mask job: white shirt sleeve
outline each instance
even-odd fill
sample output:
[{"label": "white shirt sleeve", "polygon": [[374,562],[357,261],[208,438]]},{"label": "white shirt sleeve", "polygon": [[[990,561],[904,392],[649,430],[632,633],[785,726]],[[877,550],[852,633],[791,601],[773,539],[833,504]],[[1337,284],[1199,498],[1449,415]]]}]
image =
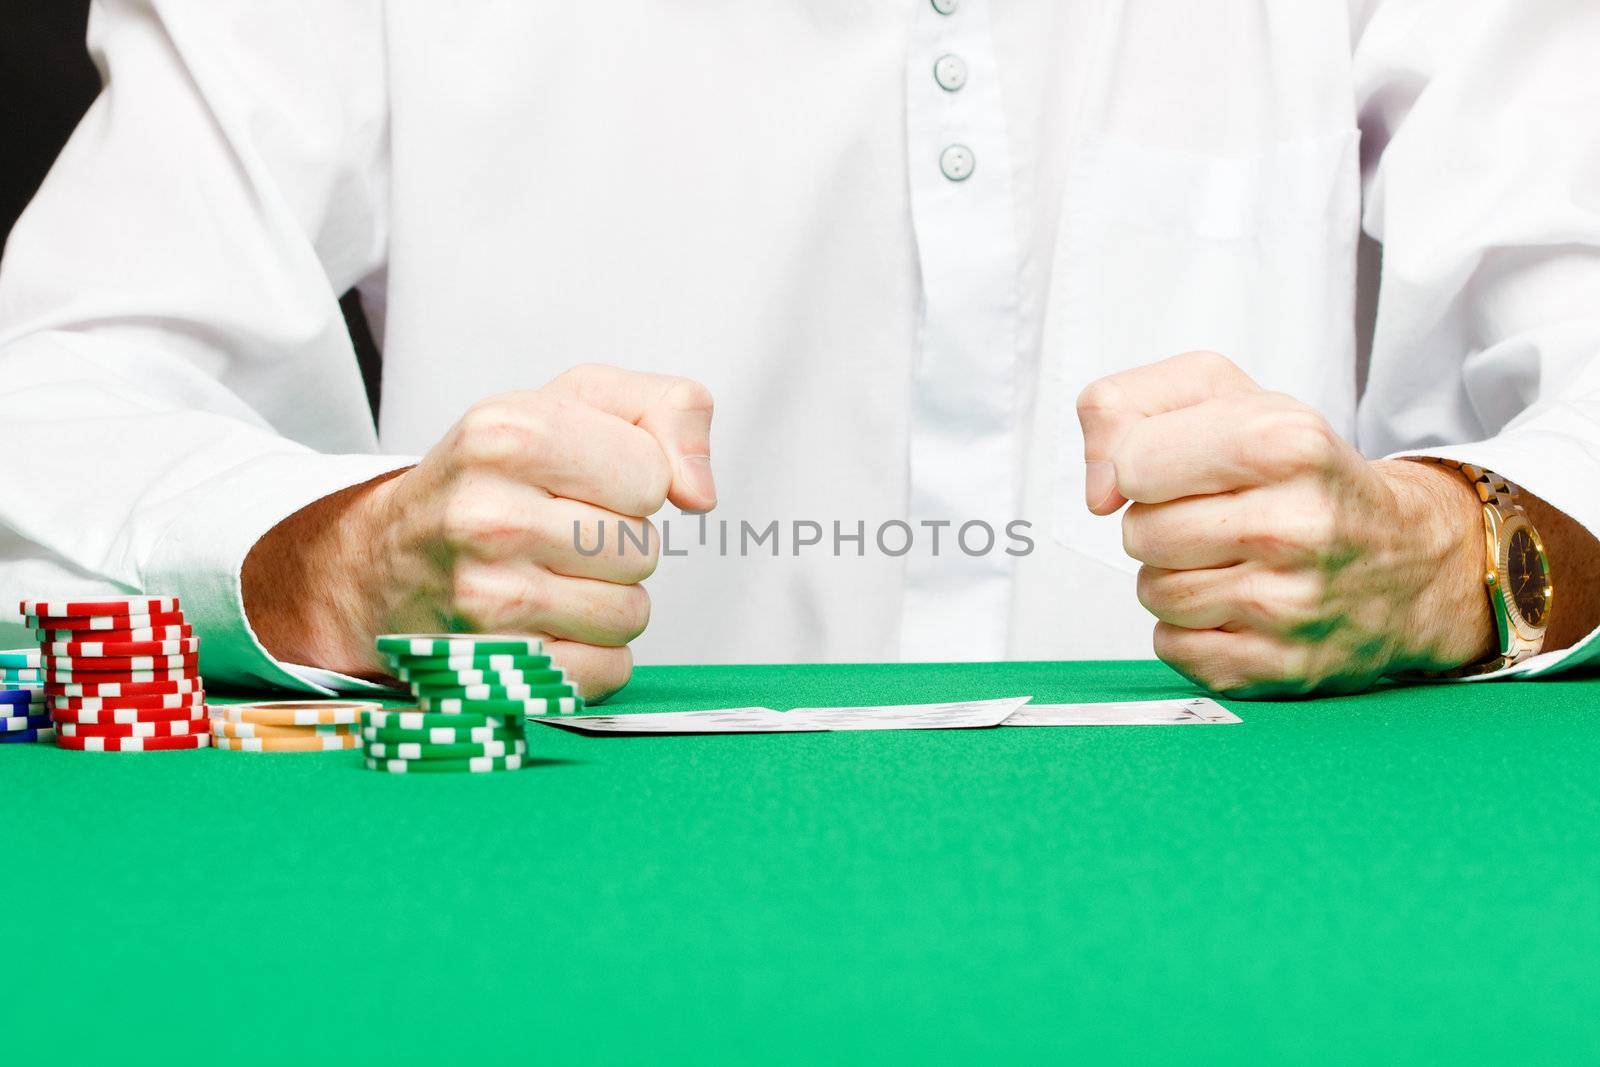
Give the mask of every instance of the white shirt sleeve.
[{"label": "white shirt sleeve", "polygon": [[91,13],[89,44],[105,86],[7,243],[0,269],[0,398],[9,444],[0,476],[0,607],[13,619],[20,596],[95,590],[145,590],[177,594],[204,636],[202,661],[207,677],[220,682],[315,689],[342,679],[276,662],[256,641],[243,611],[239,569],[252,544],[278,521],[316,499],[412,461],[381,455],[337,299],[346,289],[380,276],[385,250],[386,111],[380,3],[222,3],[179,0],[100,0]]},{"label": "white shirt sleeve", "polygon": [[[1360,443],[1369,454],[1437,455],[1482,465],[1537,495],[1594,533],[1600,533],[1600,128],[1595,109],[1600,90],[1600,6],[1589,0],[1378,0],[1362,28],[1355,52],[1355,80],[1363,130],[1366,192],[1365,229],[1384,246],[1379,310],[1368,382],[1359,417]],[[1600,643],[1593,633],[1572,649],[1542,654],[1509,673],[1540,674],[1600,659]],[[1563,574],[1555,576],[1558,612]]]}]

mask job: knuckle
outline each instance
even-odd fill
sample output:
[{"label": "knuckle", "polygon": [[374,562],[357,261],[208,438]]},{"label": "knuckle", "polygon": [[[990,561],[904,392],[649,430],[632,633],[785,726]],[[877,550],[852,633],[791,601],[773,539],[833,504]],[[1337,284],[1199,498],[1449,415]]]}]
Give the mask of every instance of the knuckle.
[{"label": "knuckle", "polygon": [[648,459],[644,460],[640,471],[642,500],[643,505],[642,514],[653,514],[664,505],[671,486],[673,472],[667,457],[658,449],[653,449]]},{"label": "knuckle", "polygon": [[600,701],[623,688],[631,678],[633,659],[631,650],[624,645],[613,648],[597,648],[589,650],[581,667],[573,672],[578,681],[580,691],[586,700]]},{"label": "knuckle", "polygon": [[550,455],[568,438],[565,428],[577,403],[569,397],[541,392],[533,392],[492,398],[474,405],[458,421],[455,430],[455,456],[459,467],[500,467],[517,460]]},{"label": "knuckle", "polygon": [[601,520],[602,527],[610,527],[615,533],[614,537],[603,539],[607,547],[599,555],[599,561],[603,566],[596,576],[620,585],[635,584],[650,576],[656,568],[661,546],[657,526],[647,518],[620,517],[609,521]]},{"label": "knuckle", "polygon": [[451,588],[450,605],[452,613],[472,625],[491,623],[498,619],[503,602],[505,585],[496,568],[472,561],[460,561],[451,574]]},{"label": "knuckle", "polygon": [[497,540],[508,532],[509,528],[504,515],[481,493],[468,485],[454,487],[446,494],[441,513],[441,535],[445,543],[455,548],[486,545]]},{"label": "knuckle", "polygon": [[1146,483],[1151,471],[1151,464],[1147,462],[1147,455],[1135,445],[1134,434],[1130,434],[1123,444],[1113,451],[1110,458],[1118,491],[1131,501],[1147,500],[1154,486]]},{"label": "knuckle", "polygon": [[1340,517],[1337,508],[1331,500],[1319,495],[1314,499],[1306,501],[1287,511],[1283,517],[1284,533],[1282,539],[1290,548],[1318,556],[1335,554],[1340,542]]},{"label": "knuckle", "polygon": [[1166,570],[1145,565],[1140,567],[1136,579],[1136,593],[1139,603],[1148,611],[1159,619],[1173,621],[1171,617],[1194,599],[1194,589],[1186,572]]},{"label": "knuckle", "polygon": [[1136,578],[1136,596],[1141,606],[1151,613],[1159,616],[1164,603],[1159,582],[1149,566],[1140,566]]},{"label": "knuckle", "polygon": [[1293,644],[1283,648],[1273,665],[1274,679],[1294,695],[1306,695],[1316,690],[1322,681],[1312,648],[1307,645]]},{"label": "knuckle", "polygon": [[1081,391],[1076,402],[1076,410],[1080,418],[1084,416],[1122,408],[1125,394],[1123,387],[1112,377],[1104,377],[1092,382]]},{"label": "knuckle", "polygon": [[631,678],[634,663],[631,649],[624,646],[615,654],[607,657],[607,665],[609,669],[605,677],[611,693],[625,687]]},{"label": "knuckle", "polygon": [[1255,442],[1261,467],[1282,479],[1299,473],[1326,469],[1337,455],[1337,438],[1325,418],[1313,409],[1293,401],[1280,401],[1268,407],[1258,415],[1251,439]]},{"label": "knuckle", "polygon": [[1179,665],[1178,649],[1175,637],[1176,630],[1168,625],[1157,624],[1152,634],[1152,646],[1156,656],[1164,662],[1175,667]]},{"label": "knuckle", "polygon": [[510,457],[518,448],[522,429],[521,420],[516,417],[511,407],[497,397],[472,405],[458,421],[455,430],[455,454],[464,465],[495,465]]},{"label": "knuckle", "polygon": [[544,624],[560,613],[553,585],[547,572],[541,570],[533,580],[520,583],[513,602],[517,618]]},{"label": "knuckle", "polygon": [[1332,498],[1321,492],[1311,492],[1284,499],[1275,506],[1265,509],[1251,519],[1240,540],[1258,555],[1263,563],[1281,569],[1312,566],[1318,562],[1341,562],[1346,553],[1345,527],[1341,509]]},{"label": "knuckle", "polygon": [[589,361],[574,365],[556,376],[546,385],[547,390],[566,392],[578,392],[582,385],[604,371],[604,365],[597,362]]},{"label": "knuckle", "polygon": [[1155,539],[1152,532],[1151,513],[1145,505],[1135,503],[1126,510],[1123,516],[1121,526],[1123,549],[1130,558],[1145,561],[1153,548]]},{"label": "knuckle", "polygon": [[1166,623],[1158,623],[1154,631],[1153,646],[1158,658],[1188,679],[1214,692],[1225,693],[1239,689],[1248,684],[1232,651],[1233,641],[1211,642],[1207,652],[1202,655],[1197,642],[1200,634]]},{"label": "knuckle", "polygon": [[1214,666],[1210,661],[1196,654],[1193,632],[1165,622],[1158,622],[1153,632],[1152,645],[1157,658],[1194,682],[1212,688],[1213,679],[1217,677]]},{"label": "knuckle", "polygon": [[1243,664],[1232,662],[1219,657],[1198,666],[1191,675],[1198,682],[1215,693],[1226,696],[1241,696],[1255,683],[1248,677]]},{"label": "knuckle", "polygon": [[1187,370],[1199,373],[1225,373],[1238,370],[1233,361],[1219,353],[1211,350],[1191,350],[1174,357],[1174,361]]},{"label": "knuckle", "polygon": [[651,616],[651,602],[648,592],[640,585],[626,586],[619,613],[619,629],[624,635],[624,643],[633,641],[646,630]]},{"label": "knuckle", "polygon": [[654,573],[658,565],[661,546],[661,540],[656,525],[646,517],[640,520],[644,536],[645,548],[630,558],[638,561],[629,568],[633,582],[643,581]]},{"label": "knuckle", "polygon": [[1282,614],[1282,604],[1267,587],[1267,583],[1260,573],[1247,571],[1236,577],[1234,585],[1234,604],[1237,614],[1243,618],[1259,623],[1270,622]]},{"label": "knuckle", "polygon": [[532,516],[525,531],[526,555],[536,561],[545,562],[566,557],[578,547],[591,545],[597,537],[595,529],[581,518],[568,519],[556,511],[548,514]]},{"label": "knuckle", "polygon": [[577,403],[566,396],[533,394],[524,408],[524,416],[520,423],[519,445],[524,455],[544,456],[561,447],[568,439],[565,429],[570,422]]},{"label": "knuckle", "polygon": [[1121,525],[1122,548],[1125,554],[1129,557],[1136,560],[1141,559],[1143,547],[1142,540],[1141,525],[1134,517],[1131,510],[1124,514]]},{"label": "knuckle", "polygon": [[1326,618],[1325,603],[1325,582],[1315,574],[1304,574],[1284,579],[1280,582],[1275,601],[1273,619],[1287,632],[1294,634],[1312,634],[1322,629]]},{"label": "knuckle", "polygon": [[709,414],[714,410],[714,399],[709,389],[699,381],[686,378],[678,378],[672,380],[663,394],[663,400],[666,405],[676,410],[686,412],[703,412]]}]

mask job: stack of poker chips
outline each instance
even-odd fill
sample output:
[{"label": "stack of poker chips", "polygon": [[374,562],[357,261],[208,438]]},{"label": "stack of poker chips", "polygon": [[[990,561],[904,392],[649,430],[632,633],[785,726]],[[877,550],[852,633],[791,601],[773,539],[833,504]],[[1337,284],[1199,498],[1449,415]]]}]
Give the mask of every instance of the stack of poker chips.
[{"label": "stack of poker chips", "polygon": [[318,752],[355,749],[361,746],[360,725],[363,713],[381,708],[379,703],[348,701],[273,701],[211,705],[211,727],[214,748],[232,751],[263,752]]},{"label": "stack of poker chips", "polygon": [[198,640],[184,618],[177,597],[135,596],[22,601],[21,611],[41,641],[41,676],[58,747],[80,751],[115,752],[192,750],[210,746],[209,724],[198,666]]},{"label": "stack of poker chips", "polygon": [[29,648],[0,651],[0,743],[21,743],[44,742],[55,739],[43,689],[43,675],[39,649]]},{"label": "stack of poker chips", "polygon": [[576,713],[584,703],[562,670],[553,666],[539,639],[511,636],[452,634],[425,635],[401,634],[378,637],[377,649],[387,657],[394,675],[411,687],[420,710],[375,710],[365,716],[366,767],[396,773],[483,772],[521,769],[527,761],[526,718]]}]

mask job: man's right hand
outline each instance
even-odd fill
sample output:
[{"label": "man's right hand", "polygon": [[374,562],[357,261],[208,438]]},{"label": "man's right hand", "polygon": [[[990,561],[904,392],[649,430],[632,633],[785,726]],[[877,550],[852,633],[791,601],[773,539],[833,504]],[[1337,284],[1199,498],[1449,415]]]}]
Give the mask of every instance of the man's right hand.
[{"label": "man's right hand", "polygon": [[[539,390],[494,396],[472,407],[416,467],[327,497],[284,520],[258,542],[244,564],[244,597],[249,620],[267,649],[279,659],[373,679],[385,674],[372,640],[378,633],[452,630],[539,635],[587,699],[601,699],[625,685],[633,665],[627,643],[644,631],[651,610],[640,582],[654,571],[660,544],[649,517],[669,500],[683,510],[709,510],[717,502],[708,453],[713,400],[702,384],[687,380],[586,364],[565,373]],[[618,522],[631,526],[635,541],[618,541]],[[592,553],[603,526],[604,550],[586,556],[577,545]]]}]

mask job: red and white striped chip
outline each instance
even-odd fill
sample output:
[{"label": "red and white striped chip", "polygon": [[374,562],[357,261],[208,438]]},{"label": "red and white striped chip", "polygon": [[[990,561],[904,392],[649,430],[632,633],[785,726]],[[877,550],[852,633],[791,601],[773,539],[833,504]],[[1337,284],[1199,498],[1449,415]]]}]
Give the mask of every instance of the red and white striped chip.
[{"label": "red and white striped chip", "polygon": [[211,744],[211,736],[207,731],[181,736],[151,737],[93,737],[77,736],[67,737],[57,733],[55,743],[60,748],[79,751],[100,752],[140,752],[208,748]]},{"label": "red and white striped chip", "polygon": [[133,595],[125,597],[92,597],[79,600],[67,599],[36,600],[30,599],[21,601],[20,610],[22,614],[36,616],[70,616],[135,615],[174,612],[179,610],[180,604],[176,596]]}]

